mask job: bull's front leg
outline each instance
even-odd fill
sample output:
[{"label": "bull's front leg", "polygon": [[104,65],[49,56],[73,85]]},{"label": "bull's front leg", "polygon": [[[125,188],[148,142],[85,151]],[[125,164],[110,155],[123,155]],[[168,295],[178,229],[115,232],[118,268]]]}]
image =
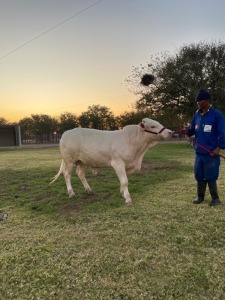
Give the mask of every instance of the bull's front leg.
[{"label": "bull's front leg", "polygon": [[130,196],[130,194],[128,188],[128,180],[125,168],[125,165],[121,162],[112,161],[111,164],[111,165],[115,171],[117,175],[120,182],[120,191],[124,198],[126,204],[132,204],[132,200]]}]

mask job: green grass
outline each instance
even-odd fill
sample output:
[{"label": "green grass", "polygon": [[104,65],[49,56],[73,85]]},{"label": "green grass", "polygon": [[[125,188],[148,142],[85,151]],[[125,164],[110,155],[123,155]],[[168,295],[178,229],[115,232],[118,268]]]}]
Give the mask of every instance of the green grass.
[{"label": "green grass", "polygon": [[[0,150],[0,213],[6,212],[10,215],[8,220],[0,223],[0,299],[18,300],[45,299],[51,300],[78,299],[146,300],[155,299],[206,299],[225,299],[225,225],[224,204],[213,209],[208,206],[210,199],[208,190],[205,203],[199,206],[192,204],[196,188],[193,173],[194,152],[187,143],[162,143],[149,150],[145,157],[142,170],[129,176],[129,188],[134,204],[133,206],[126,206],[119,192],[118,179],[112,170],[102,169],[97,176],[87,171],[88,182],[95,192],[91,195],[86,195],[74,171],[73,184],[77,198],[69,199],[66,193],[66,186],[62,175],[54,184],[49,185],[50,180],[58,171],[61,157],[57,148]],[[218,183],[221,200],[225,204],[224,162],[221,161],[220,179]]]}]

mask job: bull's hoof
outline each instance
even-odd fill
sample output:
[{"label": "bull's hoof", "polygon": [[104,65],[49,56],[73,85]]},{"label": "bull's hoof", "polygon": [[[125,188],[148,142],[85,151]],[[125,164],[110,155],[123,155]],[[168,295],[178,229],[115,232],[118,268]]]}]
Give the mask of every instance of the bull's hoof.
[{"label": "bull's hoof", "polygon": [[70,192],[69,193],[69,198],[75,197],[75,193],[72,191]]},{"label": "bull's hoof", "polygon": [[131,199],[127,199],[126,201],[125,199],[125,204],[129,206],[131,206],[133,204]]},{"label": "bull's hoof", "polygon": [[89,189],[85,190],[86,194],[93,194],[93,193],[92,189]]}]

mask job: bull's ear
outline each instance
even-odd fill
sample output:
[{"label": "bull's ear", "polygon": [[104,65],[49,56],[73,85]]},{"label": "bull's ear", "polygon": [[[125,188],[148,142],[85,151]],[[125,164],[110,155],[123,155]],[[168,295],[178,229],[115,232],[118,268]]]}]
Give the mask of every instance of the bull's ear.
[{"label": "bull's ear", "polygon": [[142,121],[141,123],[139,123],[140,128],[143,130],[145,130],[145,125]]}]

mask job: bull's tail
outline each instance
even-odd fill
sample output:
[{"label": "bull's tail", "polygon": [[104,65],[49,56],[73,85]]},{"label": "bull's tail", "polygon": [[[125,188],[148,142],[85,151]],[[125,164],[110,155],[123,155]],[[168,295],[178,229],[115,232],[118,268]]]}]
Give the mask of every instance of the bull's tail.
[{"label": "bull's tail", "polygon": [[58,173],[54,176],[52,181],[49,183],[51,184],[56,181],[59,176],[63,173],[64,166],[64,162],[62,158],[62,160],[61,165]]}]

